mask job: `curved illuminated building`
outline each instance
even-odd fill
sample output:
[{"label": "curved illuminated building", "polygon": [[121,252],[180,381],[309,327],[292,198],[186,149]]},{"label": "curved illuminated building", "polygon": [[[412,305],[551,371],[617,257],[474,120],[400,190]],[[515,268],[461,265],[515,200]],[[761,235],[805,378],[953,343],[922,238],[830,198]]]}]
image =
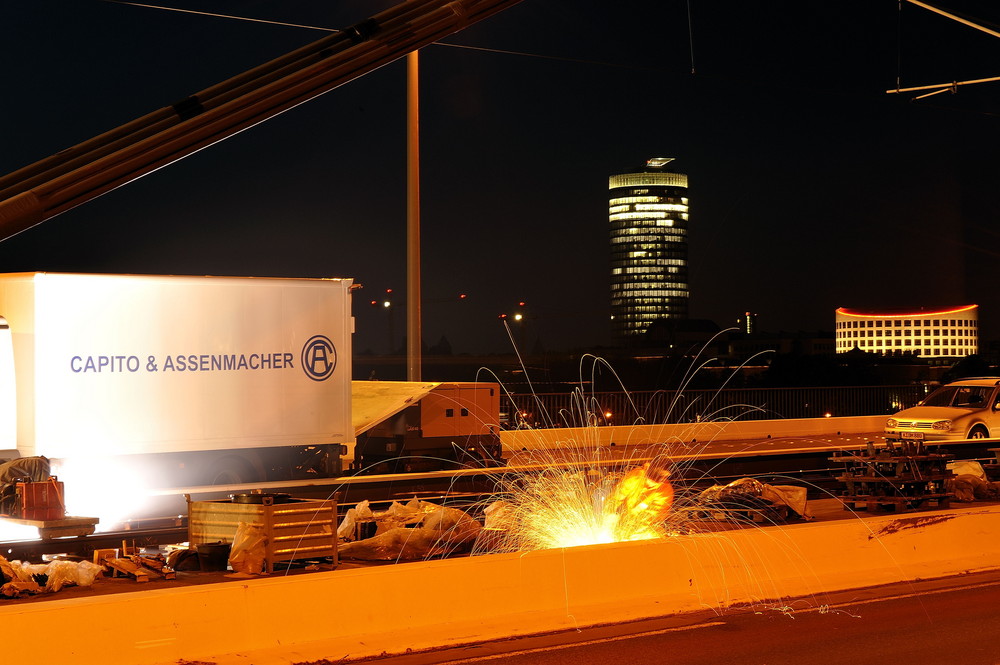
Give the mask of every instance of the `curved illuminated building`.
[{"label": "curved illuminated building", "polygon": [[900,312],[884,313],[840,308],[836,310],[836,352],[845,353],[857,348],[863,351],[888,355],[911,354],[925,358],[962,357],[978,353],[978,306],[974,304],[938,311]]},{"label": "curved illuminated building", "polygon": [[609,177],[609,220],[611,255],[611,309],[612,331],[616,341],[626,343],[642,335],[653,321],[660,319],[687,319],[689,294],[687,279],[688,176],[666,168],[673,158],[652,158],[641,168]]}]

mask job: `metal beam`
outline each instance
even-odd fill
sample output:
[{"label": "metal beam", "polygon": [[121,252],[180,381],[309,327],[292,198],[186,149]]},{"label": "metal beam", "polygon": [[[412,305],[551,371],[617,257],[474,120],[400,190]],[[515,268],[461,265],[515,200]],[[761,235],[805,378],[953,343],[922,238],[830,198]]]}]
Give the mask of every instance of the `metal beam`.
[{"label": "metal beam", "polygon": [[918,6],[940,15],[996,37],[1000,37],[1000,32],[991,29],[932,6],[926,3],[915,0],[906,0],[911,4]]},{"label": "metal beam", "polygon": [[408,0],[369,19],[313,43],[83,143],[0,178],[0,241],[16,234],[131,181],[277,115],[519,2],[519,0]]}]

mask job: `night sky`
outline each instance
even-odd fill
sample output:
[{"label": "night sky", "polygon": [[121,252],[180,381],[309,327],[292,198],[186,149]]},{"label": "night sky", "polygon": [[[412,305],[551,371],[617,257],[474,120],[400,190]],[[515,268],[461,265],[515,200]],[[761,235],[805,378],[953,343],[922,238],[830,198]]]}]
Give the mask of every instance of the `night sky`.
[{"label": "night sky", "polygon": [[[1000,81],[916,101],[884,90],[908,86],[1000,76],[1000,40],[907,3],[899,14],[896,0],[719,3],[702,0],[528,0],[444,41],[478,49],[433,45],[421,51],[424,341],[434,345],[444,334],[457,354],[511,350],[497,315],[527,301],[527,338],[554,350],[609,344],[607,176],[657,155],[676,157],[676,170],[689,174],[691,316],[729,325],[745,310],[756,312],[763,331],[833,330],[834,308],[942,307],[979,303],[983,338],[1000,338],[1000,117]],[[1,243],[0,271],[61,271],[353,278],[365,287],[355,296],[355,351],[388,352],[391,326],[385,311],[368,305],[388,288],[405,295],[405,67],[402,60]],[[0,6],[3,100],[0,110],[0,173],[9,173],[324,36],[324,32],[89,0],[37,0]],[[259,0],[253,1],[171,0],[169,6],[332,28],[346,27],[393,4],[366,0]],[[998,28],[1000,3],[948,0],[948,8]],[[398,308],[391,329],[394,345],[401,345],[406,315]]]}]

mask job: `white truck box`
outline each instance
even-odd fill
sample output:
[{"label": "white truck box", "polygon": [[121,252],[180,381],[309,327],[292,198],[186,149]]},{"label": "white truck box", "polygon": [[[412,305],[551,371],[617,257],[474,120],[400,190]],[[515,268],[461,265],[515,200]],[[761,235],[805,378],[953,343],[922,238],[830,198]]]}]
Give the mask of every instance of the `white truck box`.
[{"label": "white truck box", "polygon": [[5,439],[15,438],[19,455],[64,458],[89,455],[118,455],[354,443],[351,413],[351,280],[24,273],[0,275],[0,397],[6,400],[0,414]]}]

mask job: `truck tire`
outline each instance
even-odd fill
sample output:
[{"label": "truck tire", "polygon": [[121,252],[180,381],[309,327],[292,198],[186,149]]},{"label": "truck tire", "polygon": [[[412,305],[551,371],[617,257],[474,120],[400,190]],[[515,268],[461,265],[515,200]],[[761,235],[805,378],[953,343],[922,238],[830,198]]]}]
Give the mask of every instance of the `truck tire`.
[{"label": "truck tire", "polygon": [[239,485],[258,481],[257,474],[246,460],[233,456],[227,456],[219,459],[212,463],[205,477],[205,485]]},{"label": "truck tire", "polygon": [[454,448],[457,468],[470,468],[468,469],[483,468],[488,466],[482,452],[476,447],[461,448],[457,447]]}]

